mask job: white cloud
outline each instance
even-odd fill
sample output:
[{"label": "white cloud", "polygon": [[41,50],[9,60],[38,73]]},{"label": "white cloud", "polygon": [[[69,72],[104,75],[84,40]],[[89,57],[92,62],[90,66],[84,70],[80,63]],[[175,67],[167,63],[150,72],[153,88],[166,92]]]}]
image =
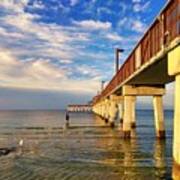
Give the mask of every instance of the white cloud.
[{"label": "white cloud", "polygon": [[135,12],[143,12],[147,10],[150,4],[150,1],[148,1],[143,5],[138,3],[133,6],[134,13]]},{"label": "white cloud", "polygon": [[[93,79],[87,80],[76,80],[68,79],[67,75],[65,70],[58,68],[52,65],[49,60],[40,59],[32,61],[22,62],[21,62],[14,58],[14,56],[11,52],[6,49],[0,49],[0,55],[1,59],[0,64],[0,82],[1,87],[16,88],[40,89],[48,90],[65,91],[88,92],[93,93],[95,88],[97,88],[98,84],[98,81],[94,81]],[[92,69],[87,67],[81,67],[79,70],[84,74],[88,73],[93,70]]]},{"label": "white cloud", "polygon": [[70,0],[70,4],[71,6],[75,6],[79,1],[80,0]]},{"label": "white cloud", "polygon": [[124,38],[115,33],[108,33],[107,35],[106,33],[106,38],[113,41],[122,41],[123,39]]},{"label": "white cloud", "polygon": [[72,60],[68,59],[61,59],[60,62],[64,64],[71,64],[72,62]]},{"label": "white cloud", "polygon": [[23,12],[24,8],[25,7],[26,7],[29,1],[30,0],[1,0],[0,2],[0,6],[1,8],[5,8],[16,12]]},{"label": "white cloud", "polygon": [[121,9],[121,13],[123,14],[127,11],[129,7],[126,3],[122,2],[121,1],[119,5]]},{"label": "white cloud", "polygon": [[112,11],[108,8],[104,7],[100,7],[97,9],[97,13],[98,13],[100,17],[102,13],[103,15],[104,13],[108,14],[112,14],[114,12]]},{"label": "white cloud", "polygon": [[[0,24],[5,24],[5,26],[9,26],[14,31],[8,32],[6,31],[10,28],[6,28],[0,27],[0,34],[2,38],[2,36],[11,43],[16,43],[12,41],[12,37],[20,40],[16,42],[18,42],[19,46],[17,48],[16,44],[13,47],[11,44],[11,49],[16,49],[16,55],[30,54],[40,56],[50,56],[54,58],[64,59],[68,59],[70,60],[76,56],[76,52],[80,50],[78,46],[71,46],[71,43],[78,42],[84,42],[89,41],[89,34],[85,32],[78,32],[77,28],[67,27],[63,27],[56,24],[52,24],[38,23],[39,16],[21,11],[13,11],[11,8],[11,13],[9,13],[5,16],[0,18]],[[9,9],[10,3],[7,8],[4,3],[4,8]],[[29,48],[30,44],[35,48]],[[29,41],[28,43],[24,44],[24,41]],[[1,43],[2,47],[5,44]],[[18,48],[22,50],[18,50]]]},{"label": "white cloud", "polygon": [[126,23],[127,25],[128,19],[129,18],[125,17],[123,18],[118,22],[118,26],[121,27],[125,25]]},{"label": "white cloud", "polygon": [[142,21],[138,20],[134,20],[132,23],[132,30],[136,31],[137,32],[141,32],[141,33],[145,32],[146,28],[147,28],[146,23],[145,25]]},{"label": "white cloud", "polygon": [[19,40],[24,38],[23,34],[22,34],[15,32],[9,32],[4,28],[0,27],[0,36],[3,37],[7,37],[15,39],[18,39]]},{"label": "white cloud", "polygon": [[34,1],[32,7],[36,9],[44,9],[45,7],[41,1],[36,1],[38,0]]},{"label": "white cloud", "polygon": [[142,33],[146,30],[147,26],[145,23],[138,19],[136,19],[132,17],[125,17],[118,22],[118,26],[121,28],[130,30],[135,32]]},{"label": "white cloud", "polygon": [[[0,64],[0,85],[3,87],[37,89],[42,89],[64,91],[73,91],[94,93],[94,91],[97,87],[98,81],[93,79],[93,70],[95,73],[95,69],[81,68],[82,74],[87,74],[87,72],[91,73],[92,78],[81,80],[69,78],[69,68],[65,65],[71,64],[74,58],[78,57],[82,48],[79,43],[90,41],[89,34],[85,32],[79,31],[77,27],[65,27],[55,24],[47,24],[38,22],[39,16],[25,12],[24,9],[28,2],[26,1],[7,1],[0,1],[0,6],[7,13],[0,17],[0,36],[2,41],[0,43],[0,55],[1,59]],[[64,66],[53,65],[54,59],[59,60]],[[104,28],[103,24],[99,23],[98,28]],[[86,52],[86,58],[89,56]],[[75,69],[71,69],[71,71],[75,71]],[[106,26],[108,26],[107,22]]]},{"label": "white cloud", "polygon": [[86,65],[81,65],[77,67],[76,66],[76,71],[82,74],[83,75],[87,75],[89,78],[89,76],[96,77],[100,75],[100,71],[99,73],[98,70],[94,67]]},{"label": "white cloud", "polygon": [[133,3],[139,3],[143,0],[132,0]]},{"label": "white cloud", "polygon": [[73,23],[76,25],[89,30],[107,30],[111,28],[111,23],[109,22],[105,22],[90,20],[85,20],[83,21],[74,21]]}]

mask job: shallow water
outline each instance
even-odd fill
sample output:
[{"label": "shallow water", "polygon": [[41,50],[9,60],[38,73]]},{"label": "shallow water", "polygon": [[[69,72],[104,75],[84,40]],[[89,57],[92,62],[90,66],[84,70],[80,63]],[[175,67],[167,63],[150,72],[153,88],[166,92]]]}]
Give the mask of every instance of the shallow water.
[{"label": "shallow water", "polygon": [[128,179],[126,180],[135,179],[170,179],[172,166],[172,123],[173,111],[165,111],[167,135],[166,141],[157,141],[155,137],[153,115],[153,111],[137,111],[137,129],[132,132],[134,136],[131,140],[123,140],[121,137],[122,133],[122,129],[118,126],[114,129],[109,128],[100,118],[90,113],[70,113],[70,124],[69,128],[65,128],[64,123],[64,119],[65,115],[63,111],[0,111],[0,147],[8,147],[17,146],[20,139],[24,139],[24,144],[22,148],[6,156],[0,156],[0,179],[5,180],[38,179],[61,179],[86,180],[98,179],[105,180]]}]

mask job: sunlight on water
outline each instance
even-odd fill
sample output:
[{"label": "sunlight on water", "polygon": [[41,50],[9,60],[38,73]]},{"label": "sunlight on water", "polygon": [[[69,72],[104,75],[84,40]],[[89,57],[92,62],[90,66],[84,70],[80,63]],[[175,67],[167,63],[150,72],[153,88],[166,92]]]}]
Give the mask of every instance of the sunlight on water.
[{"label": "sunlight on water", "polygon": [[[4,180],[8,179],[12,180],[31,179],[72,179],[76,180],[93,179],[129,179],[169,179],[171,175],[172,160],[171,155],[172,127],[172,112],[166,112],[166,125],[168,129],[166,142],[155,140],[152,111],[142,111],[138,112],[138,125],[137,130],[133,132],[134,136],[131,140],[123,140],[121,137],[121,127],[111,129],[99,118],[91,114],[75,113],[70,114],[70,126],[64,129],[64,112],[58,111],[2,111],[0,114],[0,147],[16,147],[16,151],[11,153],[6,156],[0,156],[0,179]],[[21,139],[25,140],[22,149],[16,146]]]}]

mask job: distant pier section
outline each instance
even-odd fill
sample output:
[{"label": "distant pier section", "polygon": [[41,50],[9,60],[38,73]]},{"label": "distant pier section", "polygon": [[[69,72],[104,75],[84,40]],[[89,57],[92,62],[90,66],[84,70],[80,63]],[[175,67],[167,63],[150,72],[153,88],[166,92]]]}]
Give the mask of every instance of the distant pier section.
[{"label": "distant pier section", "polygon": [[69,112],[92,112],[92,105],[88,104],[83,104],[85,105],[81,104],[71,104],[73,105],[68,105],[67,110]]}]

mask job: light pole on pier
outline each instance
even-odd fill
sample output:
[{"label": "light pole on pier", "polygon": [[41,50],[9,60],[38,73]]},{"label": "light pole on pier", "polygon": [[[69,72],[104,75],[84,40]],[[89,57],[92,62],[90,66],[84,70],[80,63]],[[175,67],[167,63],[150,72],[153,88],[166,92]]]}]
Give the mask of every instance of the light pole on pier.
[{"label": "light pole on pier", "polygon": [[124,49],[116,48],[115,51],[115,57],[116,55],[115,60],[115,73],[117,73],[119,69],[119,58],[120,54],[119,56],[120,53],[124,52]]},{"label": "light pole on pier", "polygon": [[101,84],[101,93],[103,91],[104,87],[105,80],[104,82],[102,79]]}]

